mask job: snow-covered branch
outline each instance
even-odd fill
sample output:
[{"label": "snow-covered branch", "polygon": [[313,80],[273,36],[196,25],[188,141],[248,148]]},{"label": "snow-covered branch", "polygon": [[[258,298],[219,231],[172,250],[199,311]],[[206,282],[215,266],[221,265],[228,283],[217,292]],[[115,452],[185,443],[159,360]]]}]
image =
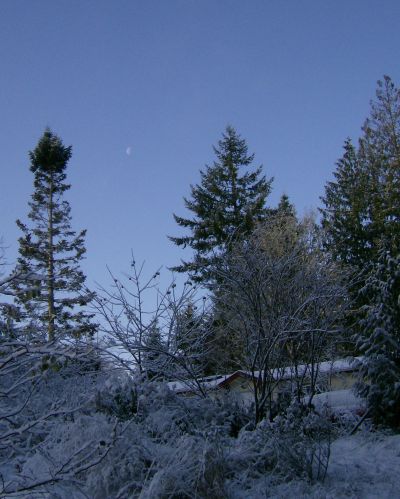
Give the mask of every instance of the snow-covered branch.
[{"label": "snow-covered branch", "polygon": [[[103,288],[95,300],[95,304],[104,335],[104,341],[100,351],[112,362],[116,363],[135,374],[139,373],[153,379],[177,379],[194,380],[199,392],[204,394],[200,383],[196,382],[201,373],[201,360],[207,356],[207,341],[208,327],[205,322],[206,313],[205,300],[196,298],[196,288],[188,281],[179,292],[175,282],[171,283],[163,293],[159,290],[158,283],[159,269],[148,278],[143,277],[143,265],[138,267],[132,259],[131,272],[122,279],[118,279],[110,272],[114,288],[110,291]],[[148,303],[153,304],[149,308]]]}]

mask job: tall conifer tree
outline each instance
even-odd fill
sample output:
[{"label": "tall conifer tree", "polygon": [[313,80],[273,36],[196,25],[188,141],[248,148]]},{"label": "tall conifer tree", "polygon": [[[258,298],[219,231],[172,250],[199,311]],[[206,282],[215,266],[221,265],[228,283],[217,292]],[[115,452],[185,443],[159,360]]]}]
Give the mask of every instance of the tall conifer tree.
[{"label": "tall conifer tree", "polygon": [[200,171],[201,178],[200,185],[191,186],[191,199],[184,198],[186,208],[193,214],[193,218],[186,218],[174,215],[175,220],[179,226],[189,230],[190,234],[180,237],[169,237],[175,244],[184,248],[188,246],[195,252],[192,261],[184,261],[172,269],[179,272],[188,272],[194,280],[206,283],[212,281],[215,276],[213,272],[213,266],[217,264],[221,255],[230,250],[235,240],[250,234],[256,222],[264,219],[267,213],[265,202],[271,188],[272,179],[267,180],[263,174],[261,165],[251,171],[250,167],[254,159],[254,154],[249,155],[246,142],[232,127],[228,126],[222,138],[218,143],[218,147],[214,147],[216,158],[212,166],[206,166],[205,171]]},{"label": "tall conifer tree", "polygon": [[400,88],[397,88],[389,76],[385,76],[383,80],[378,82],[376,94],[376,100],[371,102],[371,110],[370,115],[365,122],[363,128],[363,135],[360,140],[359,156],[368,171],[369,184],[367,190],[369,198],[369,211],[368,216],[373,246],[377,249],[374,259],[374,263],[378,260],[378,256],[381,239],[385,238],[385,245],[390,242],[388,249],[394,257],[400,252]]},{"label": "tall conifer tree", "polygon": [[366,243],[370,237],[367,224],[368,220],[368,199],[366,194],[367,184],[367,173],[358,157],[357,151],[349,138],[344,145],[344,155],[338,160],[336,170],[334,174],[335,180],[327,183],[325,189],[325,196],[321,198],[325,206],[320,210],[322,214],[322,225],[326,233],[325,246],[336,259],[346,264],[352,265],[358,268],[364,266],[371,257],[372,246]]},{"label": "tall conifer tree", "polygon": [[65,147],[60,138],[47,128],[34,150],[30,153],[31,171],[34,175],[34,192],[29,203],[30,210],[28,217],[31,222],[30,227],[17,219],[17,223],[23,234],[19,240],[19,257],[17,263],[18,270],[33,276],[37,276],[38,286],[32,286],[32,277],[29,282],[19,282],[16,290],[22,316],[29,331],[42,333],[50,341],[65,335],[79,336],[83,334],[92,334],[96,327],[91,321],[92,315],[85,312],[85,307],[94,296],[84,288],[85,277],[79,266],[85,252],[84,241],[85,229],[77,234],[71,228],[70,204],[63,198],[64,194],[71,186],[65,182],[67,164],[71,156],[71,146]]},{"label": "tall conifer tree", "polygon": [[363,127],[363,134],[359,141],[358,151],[349,140],[345,143],[345,152],[342,159],[337,164],[334,181],[326,183],[325,195],[322,199],[325,207],[321,209],[322,217],[322,224],[326,231],[328,248],[338,260],[349,263],[359,270],[372,262],[377,262],[382,240],[389,241],[391,254],[396,255],[400,250],[400,91],[386,75],[383,81],[379,81],[375,101],[371,102],[371,112]]},{"label": "tall conifer tree", "polygon": [[275,210],[271,210],[271,214],[274,215],[279,214],[277,215],[289,217],[296,218],[296,210],[293,204],[291,203],[287,194],[282,194],[278,205],[276,209]]},{"label": "tall conifer tree", "polygon": [[[325,196],[321,198],[325,206],[321,209],[322,217],[322,225],[325,230],[325,247],[336,259],[349,267],[352,275],[349,288],[353,304],[353,310],[357,310],[362,315],[369,303],[365,293],[361,293],[369,274],[378,262],[382,246],[384,245],[386,253],[392,257],[397,257],[400,251],[400,91],[387,75],[382,81],[378,81],[376,100],[371,102],[371,111],[362,128],[363,132],[357,149],[347,139],[343,156],[338,162],[334,181],[328,182],[325,188]],[[346,329],[359,331],[359,325],[351,313]]]},{"label": "tall conifer tree", "polygon": [[367,405],[376,423],[385,423],[399,427],[400,423],[400,311],[399,303],[400,289],[400,255],[392,257],[383,244],[378,260],[360,293],[365,296],[366,304],[363,309],[363,317],[360,322],[361,330],[357,337],[357,343],[362,355],[360,366],[360,372],[362,380],[357,387],[359,394],[366,398]]}]

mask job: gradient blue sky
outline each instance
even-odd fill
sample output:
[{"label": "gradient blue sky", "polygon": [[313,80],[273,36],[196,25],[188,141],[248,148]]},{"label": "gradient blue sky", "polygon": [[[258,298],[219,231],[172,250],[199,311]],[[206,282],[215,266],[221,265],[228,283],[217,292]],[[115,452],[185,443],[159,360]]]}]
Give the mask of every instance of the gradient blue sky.
[{"label": "gradient blue sky", "polygon": [[189,184],[199,182],[199,170],[213,161],[212,145],[217,142],[226,125],[231,123],[248,142],[249,149],[264,166],[266,175],[275,177],[270,204],[275,205],[283,192],[287,193],[300,212],[317,207],[326,181],[330,179],[346,136],[357,138],[376,88],[376,80],[388,73],[400,85],[400,0],[0,0],[0,163],[2,187],[0,193],[0,233],[6,242],[8,262],[15,261],[19,233],[14,219],[26,220],[28,199],[33,190],[27,152],[34,148],[45,127],[50,126],[74,150],[67,177],[73,188],[68,193],[75,229],[87,228],[87,258],[83,266],[90,282],[107,283],[105,264],[117,272],[128,268],[131,249],[138,260],[146,260],[149,272],[160,265],[172,265],[188,254],[171,244],[165,235],[178,233],[171,213],[185,214],[182,197],[189,194]]}]

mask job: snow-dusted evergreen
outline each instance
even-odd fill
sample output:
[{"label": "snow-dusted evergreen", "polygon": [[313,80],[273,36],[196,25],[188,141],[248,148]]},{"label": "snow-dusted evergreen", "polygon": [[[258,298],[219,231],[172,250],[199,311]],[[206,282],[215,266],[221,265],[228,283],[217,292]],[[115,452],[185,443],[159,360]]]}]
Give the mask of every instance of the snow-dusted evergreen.
[{"label": "snow-dusted evergreen", "polygon": [[70,205],[63,195],[71,187],[66,182],[66,168],[72,153],[72,148],[64,146],[60,138],[47,128],[34,150],[30,154],[31,165],[30,169],[34,176],[34,192],[29,203],[30,211],[28,215],[31,224],[26,224],[17,219],[17,223],[23,234],[19,240],[19,256],[15,272],[37,276],[36,287],[32,289],[31,281],[15,281],[16,296],[20,311],[20,319],[25,327],[24,334],[46,336],[52,342],[57,336],[91,334],[96,328],[91,322],[91,315],[84,309],[94,296],[85,289],[85,277],[80,267],[80,263],[86,250],[84,245],[85,229],[77,234],[71,227]]},{"label": "snow-dusted evergreen", "polygon": [[374,267],[370,276],[361,292],[367,299],[369,304],[364,307],[365,316],[361,322],[363,330],[358,339],[358,346],[364,359],[360,362],[360,373],[363,378],[358,387],[359,393],[366,398],[369,409],[375,421],[379,423],[389,423],[396,426],[400,426],[400,255],[393,258],[387,250],[382,249],[378,263]]}]

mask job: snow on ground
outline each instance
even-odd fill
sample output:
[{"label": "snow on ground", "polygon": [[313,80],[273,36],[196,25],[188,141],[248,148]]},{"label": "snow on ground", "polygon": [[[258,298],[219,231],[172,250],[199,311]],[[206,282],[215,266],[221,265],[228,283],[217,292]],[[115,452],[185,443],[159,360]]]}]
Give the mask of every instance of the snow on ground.
[{"label": "snow on ground", "polygon": [[331,461],[326,482],[326,487],[333,487],[333,494],[326,497],[344,497],[372,499],[376,498],[385,499],[395,499],[400,498],[400,435],[386,435],[379,433],[361,434],[352,437],[342,438],[333,444]]},{"label": "snow on ground", "polygon": [[243,496],[239,494],[235,497],[250,499],[256,499],[266,497],[273,499],[304,499],[308,498],[321,499],[400,499],[400,435],[390,435],[377,432],[373,433],[362,432],[356,435],[343,437],[337,440],[332,444],[330,464],[325,482],[321,484],[309,485],[302,481],[292,482],[275,486],[265,481],[263,483],[259,481]]},{"label": "snow on ground", "polygon": [[[355,413],[359,411],[365,411],[365,404],[361,398],[357,397],[351,389],[344,389],[342,390],[335,390],[318,394],[313,397],[312,402],[316,409],[320,410],[326,407],[330,408],[333,412],[338,413],[349,411]],[[304,397],[304,401],[308,403],[310,397]]]}]

